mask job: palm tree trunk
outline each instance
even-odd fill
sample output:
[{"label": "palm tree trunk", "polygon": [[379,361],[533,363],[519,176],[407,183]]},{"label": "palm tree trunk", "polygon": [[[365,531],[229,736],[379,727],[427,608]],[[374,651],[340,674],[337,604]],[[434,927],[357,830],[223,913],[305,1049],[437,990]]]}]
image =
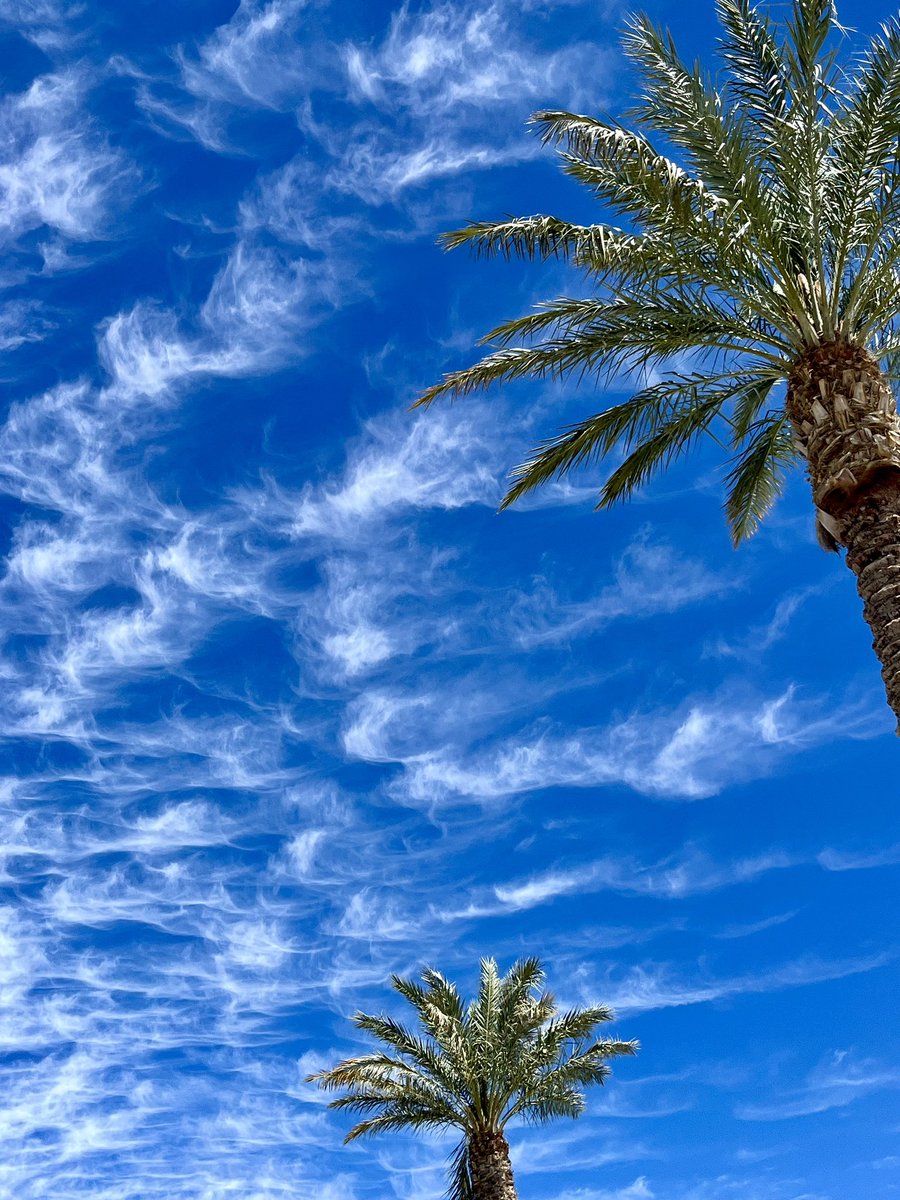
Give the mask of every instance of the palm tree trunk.
[{"label": "palm tree trunk", "polygon": [[807,458],[820,538],[827,549],[847,548],[846,563],[854,573],[879,660],[888,700],[900,724],[900,427],[895,400],[876,359],[867,350],[841,340],[814,347],[798,362],[789,380],[787,407],[797,448]]},{"label": "palm tree trunk", "polygon": [[473,1133],[469,1140],[469,1159],[473,1190],[473,1200],[518,1200],[510,1162],[508,1142],[499,1130]]}]

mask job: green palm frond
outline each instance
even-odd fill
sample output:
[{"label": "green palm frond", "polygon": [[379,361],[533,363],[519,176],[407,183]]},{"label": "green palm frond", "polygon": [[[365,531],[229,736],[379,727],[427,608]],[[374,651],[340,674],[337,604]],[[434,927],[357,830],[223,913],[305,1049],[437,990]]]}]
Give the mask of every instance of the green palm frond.
[{"label": "green palm frond", "polygon": [[424,988],[412,981],[396,976],[391,977],[395,989],[413,1005],[425,1030],[439,1045],[452,1035],[454,1027],[460,1025],[462,1010],[458,995],[436,972],[423,973]]},{"label": "green palm frond", "polygon": [[732,411],[729,420],[732,430],[732,440],[735,445],[740,445],[748,436],[752,427],[757,420],[763,407],[768,401],[776,381],[775,377],[758,378],[751,376],[739,381],[734,393]]},{"label": "green palm frond", "polygon": [[694,178],[681,166],[655,149],[647,138],[616,123],[564,111],[539,111],[530,120],[537,128],[543,142],[560,145],[566,172],[592,189],[598,198],[624,215],[635,219],[655,235],[676,234],[691,236],[699,227],[709,232],[710,218],[724,209],[724,202],[702,182]]},{"label": "green palm frond", "polygon": [[638,14],[629,21],[623,43],[624,52],[639,69],[643,86],[640,101],[630,114],[641,125],[656,131],[685,152],[691,173],[724,202],[737,205],[745,201],[757,178],[757,171],[745,139],[740,138],[740,129],[728,115],[721,93],[696,65],[692,70],[682,62],[671,35],[657,26],[645,14]]},{"label": "green palm frond", "polygon": [[741,131],[764,153],[763,163],[769,161],[780,167],[784,165],[784,135],[790,100],[786,65],[771,21],[752,6],[749,0],[717,0],[716,11],[723,28],[722,52],[729,69],[728,83],[730,95],[734,97],[750,120],[745,121]]},{"label": "green palm frond", "polygon": [[468,244],[478,255],[543,260],[558,258],[572,260],[578,265],[590,265],[596,270],[606,270],[626,262],[642,246],[642,239],[604,225],[579,226],[546,215],[536,215],[525,218],[513,218],[500,222],[479,222],[441,236],[440,242],[447,250]]},{"label": "green palm frond", "polygon": [[[895,234],[893,240],[882,239],[887,243],[871,258],[864,282],[859,282],[850,292],[851,300],[848,304],[848,315],[852,315],[852,323],[857,339],[868,341],[870,349],[880,358],[892,353],[900,341],[900,324],[895,317],[900,295],[900,243]],[[886,314],[893,314],[891,321],[886,319]]]},{"label": "green palm frond", "polygon": [[[691,71],[681,62],[671,37],[656,27],[647,17],[637,17],[633,21],[625,42],[626,52],[641,69],[645,86],[643,98],[634,115],[650,128],[660,131],[681,148],[700,178],[737,210],[743,220],[743,229],[753,229],[753,253],[749,258],[759,271],[777,281],[789,303],[787,307],[799,324],[806,344],[814,344],[823,326],[823,315],[816,289],[798,286],[798,274],[811,281],[816,278],[815,262],[806,256],[795,231],[798,210],[808,226],[814,223],[815,196],[807,189],[802,172],[797,174],[798,187],[785,189],[772,186],[771,176],[762,169],[757,147],[745,131],[745,122],[726,105],[723,95],[696,67]],[[790,158],[806,162],[811,152],[807,143],[816,131],[814,125],[804,140],[797,133],[789,139]],[[783,123],[781,128],[790,131],[790,123]],[[789,55],[787,66],[790,77],[791,63]]]},{"label": "green palm frond", "polygon": [[472,1040],[476,1061],[480,1070],[484,1072],[493,1066],[492,1060],[498,1038],[499,1003],[501,992],[501,983],[496,962],[492,959],[483,959],[480,965],[480,983],[478,996],[469,1007],[466,1017],[467,1034]]},{"label": "green palm frond", "polygon": [[575,1041],[590,1037],[597,1026],[613,1020],[612,1010],[607,1006],[593,1006],[588,1008],[571,1010],[551,1020],[544,1033],[548,1041],[553,1042]]},{"label": "green palm frond", "polygon": [[545,976],[540,960],[534,956],[517,961],[502,980],[497,994],[497,1018],[499,1026],[509,1031],[517,1026],[525,1032],[530,1033],[536,1020],[539,1025],[551,1015],[554,1008],[552,996],[546,992],[533,993],[542,987]]},{"label": "green palm frond", "polygon": [[550,1120],[560,1118],[577,1118],[583,1113],[585,1106],[584,1097],[580,1092],[561,1089],[555,1092],[548,1090],[523,1106],[517,1114],[530,1124],[542,1124]]},{"label": "green palm frond", "polygon": [[881,35],[874,38],[853,77],[837,99],[837,110],[830,130],[834,148],[833,203],[838,232],[855,229],[853,218],[864,202],[879,191],[884,181],[884,170],[892,165],[900,129],[900,27],[895,19],[882,27]]},{"label": "green palm frond", "polygon": [[697,394],[685,396],[683,403],[675,406],[667,419],[657,425],[653,432],[637,445],[612,473],[601,488],[597,508],[602,509],[629,498],[655,475],[669,467],[696,443],[701,434],[705,434],[722,407],[722,397],[715,393],[700,399]]},{"label": "green palm frond", "polygon": [[[589,124],[587,118],[566,114],[568,149],[561,152],[565,173],[590,187],[599,199],[609,204],[624,215],[640,218],[657,233],[676,232],[688,233],[701,221],[721,211],[724,202],[714,192],[696,180],[672,160],[655,151],[647,140],[617,126],[594,122]],[[538,113],[533,119],[540,124],[555,115]]]},{"label": "green palm frond", "polygon": [[[690,296],[673,291],[651,297],[625,293],[611,303],[595,306],[593,319],[589,319],[593,302],[564,299],[535,315],[499,326],[493,333],[499,347],[472,367],[446,375],[442,382],[424,391],[414,406],[428,406],[441,396],[461,396],[485,389],[498,382],[526,378],[560,378],[573,373],[627,373],[663,365],[677,355],[690,352],[703,354],[732,353],[778,368],[780,341],[733,308],[725,307],[714,298],[697,294]],[[552,335],[534,346],[507,346],[503,343],[524,331],[530,331],[550,325]]]},{"label": "green palm frond", "polygon": [[447,1193],[448,1200],[474,1200],[467,1138],[462,1138],[451,1155],[449,1172],[450,1182]]},{"label": "green palm frond", "polygon": [[[657,152],[647,139],[615,124],[568,112],[538,112],[531,118],[545,140],[564,144],[562,155],[565,172],[590,188],[599,199],[636,224],[644,236],[626,251],[622,246],[617,261],[608,265],[625,277],[653,282],[653,262],[668,261],[668,272],[679,278],[684,272],[683,252],[688,248],[705,258],[727,290],[728,284],[757,268],[742,252],[740,239],[735,237],[734,213],[726,202],[672,160]],[[715,247],[715,258],[710,253],[710,247]]]},{"label": "green palm frond", "polygon": [[659,422],[666,419],[685,391],[702,385],[703,378],[678,376],[635,393],[629,400],[587,418],[540,445],[532,458],[513,471],[515,482],[501,503],[501,508],[507,507],[526,494],[552,478],[564,476],[573,469],[601,460],[621,444],[626,448],[642,440],[656,428]]},{"label": "green palm frond", "polygon": [[[691,174],[724,202],[747,209],[760,208],[771,216],[762,191],[758,162],[740,124],[729,111],[720,90],[696,67],[690,69],[681,60],[671,36],[656,26],[645,16],[636,16],[630,23],[624,41],[625,53],[640,69],[644,86],[641,100],[633,114],[641,124],[660,133],[685,152]],[[769,231],[773,246],[777,246],[777,228]]]},{"label": "green palm frond", "polygon": [[569,1087],[574,1084],[583,1085],[589,1082],[600,1082],[609,1075],[608,1060],[619,1057],[635,1055],[639,1045],[633,1041],[603,1040],[580,1049],[581,1043],[576,1043],[575,1049],[568,1052],[565,1056],[561,1055],[552,1068],[543,1077],[542,1083],[546,1086],[556,1086]]},{"label": "green palm frond", "polygon": [[[429,1131],[444,1129],[444,1123],[427,1112],[408,1112],[387,1112],[360,1122],[347,1134],[344,1140],[347,1144],[360,1138],[383,1132],[398,1132],[411,1129]],[[340,1107],[337,1103],[333,1107]]]},{"label": "green palm frond", "polygon": [[[431,1055],[427,1049],[423,1052],[401,1051],[409,1057],[391,1056],[381,1051],[348,1059],[329,1071],[320,1073],[315,1077],[327,1091],[363,1082],[380,1086],[382,1082],[393,1084],[399,1074],[414,1081],[431,1082],[427,1068],[423,1070],[423,1059],[426,1063]],[[392,1043],[396,1049],[396,1041]]]},{"label": "green palm frond", "polygon": [[411,1121],[427,1120],[436,1128],[459,1124],[460,1118],[455,1109],[434,1089],[426,1089],[417,1083],[415,1089],[406,1082],[393,1082],[373,1083],[372,1090],[356,1088],[336,1098],[329,1106],[337,1110],[348,1110],[356,1113],[377,1112],[390,1114],[398,1119],[402,1117]]},{"label": "green palm frond", "polygon": [[429,1049],[428,1042],[418,1037],[400,1023],[384,1015],[375,1016],[358,1013],[353,1016],[354,1024],[360,1029],[371,1034],[379,1040],[386,1043],[402,1053],[411,1057],[418,1062],[428,1059]]},{"label": "green palm frond", "polygon": [[456,987],[438,972],[427,968],[422,973],[422,978],[426,985],[429,1007],[435,1007],[446,1020],[459,1027],[464,1019],[464,1007],[462,999]]},{"label": "green palm frond", "polygon": [[536,956],[529,956],[516,962],[504,978],[501,987],[501,1003],[507,1003],[514,998],[520,1000],[526,999],[531,992],[541,986],[545,978],[545,974],[540,959]]},{"label": "green palm frond", "polygon": [[[877,263],[887,260],[892,264],[897,262],[896,225],[900,179],[896,151],[900,130],[900,29],[896,21],[882,27],[881,36],[874,38],[849,87],[842,93],[833,123],[834,165],[829,193],[831,235],[834,245],[833,287],[843,322],[851,322],[858,311],[867,306],[870,286],[877,285]],[[840,296],[857,255],[861,255],[847,301],[842,306]]]},{"label": "green palm frond", "polygon": [[735,546],[752,535],[781,492],[788,468],[796,461],[797,456],[785,414],[762,419],[748,431],[746,446],[735,460],[726,477],[728,490],[725,509]]},{"label": "green palm frond", "polygon": [[692,375],[675,376],[638,392],[627,401],[588,418],[539,446],[534,456],[512,472],[514,483],[500,503],[503,509],[551,478],[564,476],[574,468],[603,459],[621,447],[627,456],[606,482],[600,495],[599,508],[626,498],[640,486],[687,451],[736,397],[740,398],[748,385],[745,377]]},{"label": "green palm frond", "polygon": [[[531,348],[538,351],[578,340],[578,346],[604,357],[606,372],[631,368],[635,361],[664,363],[667,359],[687,349],[739,351],[764,361],[776,362],[790,348],[772,327],[760,322],[728,301],[720,292],[682,291],[673,279],[669,287],[652,295],[621,282],[613,298],[562,298],[538,305],[535,312],[499,325],[482,340],[503,348],[519,338],[532,339],[542,335],[547,339]],[[565,373],[580,364],[572,358],[557,358],[557,373]],[[635,348],[647,351],[635,357]]]},{"label": "green palm frond", "polygon": [[[642,282],[652,294],[665,287],[668,278],[689,286],[702,278],[704,288],[714,287],[777,327],[785,341],[799,350],[816,340],[808,294],[794,277],[811,269],[796,251],[796,237],[790,230],[795,196],[783,196],[777,212],[773,205],[778,193],[760,166],[759,156],[753,144],[746,145],[728,170],[742,198],[727,200],[669,159],[656,153],[645,138],[605,122],[565,112],[537,113],[533,120],[550,131],[544,137],[566,141],[570,152],[563,154],[566,172],[592,188],[598,198],[632,219],[645,236],[640,248],[620,264],[616,282]],[[751,226],[756,234],[751,252],[746,235]],[[797,155],[793,139],[785,154]],[[688,124],[686,135],[694,136],[694,127]],[[732,132],[726,135],[740,142],[740,135]],[[708,138],[702,138],[701,149],[707,147]]]},{"label": "green palm frond", "polygon": [[837,54],[822,55],[831,31],[836,28],[836,16],[834,0],[792,0],[792,12],[786,23],[789,38],[786,50],[786,58],[789,65],[793,95],[803,94],[806,90],[812,97],[826,86]]},{"label": "green palm frond", "polygon": [[309,1077],[327,1091],[343,1090],[343,1094],[330,1103],[332,1107],[364,1112],[375,1110],[396,1111],[397,1105],[412,1106],[416,1112],[429,1112],[443,1124],[461,1124],[467,1118],[466,1093],[458,1090],[453,1080],[427,1076],[403,1063],[392,1063],[388,1066],[373,1063],[374,1055],[363,1059],[347,1060],[329,1072]]}]

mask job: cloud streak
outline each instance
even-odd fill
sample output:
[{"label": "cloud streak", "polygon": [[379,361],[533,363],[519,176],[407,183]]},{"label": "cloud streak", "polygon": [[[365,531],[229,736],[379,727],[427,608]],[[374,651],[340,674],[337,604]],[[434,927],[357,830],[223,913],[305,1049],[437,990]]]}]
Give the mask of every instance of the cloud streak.
[{"label": "cloud streak", "polygon": [[832,1109],[845,1107],[870,1094],[900,1087],[900,1071],[868,1059],[862,1059],[852,1051],[838,1051],[810,1073],[803,1086],[780,1096],[769,1103],[740,1105],[736,1111],[740,1119],[751,1121],[778,1121],[824,1113]]},{"label": "cloud streak", "polygon": [[599,989],[619,1015],[660,1010],[712,1002],[723,999],[803,987],[873,971],[895,960],[896,955],[889,952],[869,956],[830,962],[811,959],[799,959],[757,974],[749,974],[717,979],[691,980],[679,979],[668,967],[657,965],[636,967],[621,980],[608,979],[605,987]]}]

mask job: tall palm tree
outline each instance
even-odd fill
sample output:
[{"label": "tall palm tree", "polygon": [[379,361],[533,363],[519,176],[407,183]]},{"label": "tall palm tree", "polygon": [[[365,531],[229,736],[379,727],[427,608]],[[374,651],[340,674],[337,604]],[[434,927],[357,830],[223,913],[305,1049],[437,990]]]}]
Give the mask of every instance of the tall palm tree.
[{"label": "tall palm tree", "polygon": [[[416,403],[472,392],[505,379],[589,374],[643,380],[628,400],[590,416],[539,445],[527,462],[516,468],[503,507],[570,468],[616,456],[598,497],[600,509],[625,498],[708,434],[729,445],[725,508],[735,544],[754,532],[794,465],[806,463],[822,545],[847,551],[882,666],[889,703],[900,719],[900,426],[889,380],[900,344],[900,27],[890,21],[855,60],[842,65],[834,0],[794,0],[784,23],[776,23],[748,0],[717,0],[723,69],[714,77],[682,62],[670,35],[640,15],[631,20],[623,44],[640,77],[640,98],[629,116],[633,130],[611,120],[547,110],[532,117],[545,141],[559,146],[566,173],[583,182],[621,223],[580,226],[547,215],[478,224],[444,235],[445,246],[469,245],[482,254],[571,260],[588,283],[588,295],[556,299],[486,335],[492,349],[478,364],[448,375]],[[656,135],[671,148],[671,158],[653,143]]]},{"label": "tall palm tree", "polygon": [[348,1134],[345,1141],[381,1131],[456,1129],[462,1136],[453,1158],[447,1195],[453,1200],[515,1200],[516,1193],[504,1129],[513,1118],[540,1123],[559,1116],[577,1117],[584,1109],[583,1087],[604,1081],[610,1071],[605,1060],[636,1053],[637,1043],[594,1039],[595,1028],[613,1018],[610,1009],[599,1005],[558,1015],[552,994],[540,990],[545,975],[536,957],[517,962],[501,979],[494,959],[482,960],[479,996],[465,1007],[456,987],[431,968],[422,972],[422,984],[394,976],[392,985],[415,1009],[422,1031],[413,1032],[390,1017],[355,1014],[354,1025],[383,1042],[385,1048],[343,1062],[309,1077],[327,1090],[345,1090],[330,1106],[367,1114]]}]

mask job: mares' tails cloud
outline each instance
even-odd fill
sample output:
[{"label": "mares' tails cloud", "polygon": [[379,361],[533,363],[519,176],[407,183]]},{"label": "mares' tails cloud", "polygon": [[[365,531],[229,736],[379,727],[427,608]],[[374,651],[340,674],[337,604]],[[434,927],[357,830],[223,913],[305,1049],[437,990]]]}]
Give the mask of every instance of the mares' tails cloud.
[{"label": "mares' tails cloud", "polygon": [[[536,109],[625,114],[635,86],[618,41],[628,7],[571,0],[258,1],[141,5],[0,1],[0,406],[0,1194],[27,1200],[359,1200],[440,1196],[453,1141],[439,1133],[341,1145],[352,1123],[306,1078],[372,1046],[347,1020],[357,1011],[404,1017],[389,982],[432,965],[472,994],[481,958],[540,956],[562,1012],[604,1002],[617,1010],[616,1038],[641,1040],[576,1124],[510,1130],[511,1158],[522,1200],[868,1200],[900,1186],[892,1101],[898,1090],[896,873],[900,865],[896,743],[850,575],[816,545],[812,510],[799,475],[748,548],[735,555],[719,511],[721,451],[712,438],[620,509],[593,513],[601,474],[591,462],[498,515],[510,470],[544,436],[625,398],[636,375],[530,380],[412,413],[410,403],[443,373],[465,364],[480,333],[562,292],[583,298],[595,284],[567,263],[479,263],[434,245],[440,232],[516,212],[553,212],[584,225],[610,215],[565,175],[525,122]],[[714,0],[681,7],[649,0],[651,19],[671,22],[690,59],[715,54]],[[862,0],[840,15],[863,36],[889,14]]]}]

